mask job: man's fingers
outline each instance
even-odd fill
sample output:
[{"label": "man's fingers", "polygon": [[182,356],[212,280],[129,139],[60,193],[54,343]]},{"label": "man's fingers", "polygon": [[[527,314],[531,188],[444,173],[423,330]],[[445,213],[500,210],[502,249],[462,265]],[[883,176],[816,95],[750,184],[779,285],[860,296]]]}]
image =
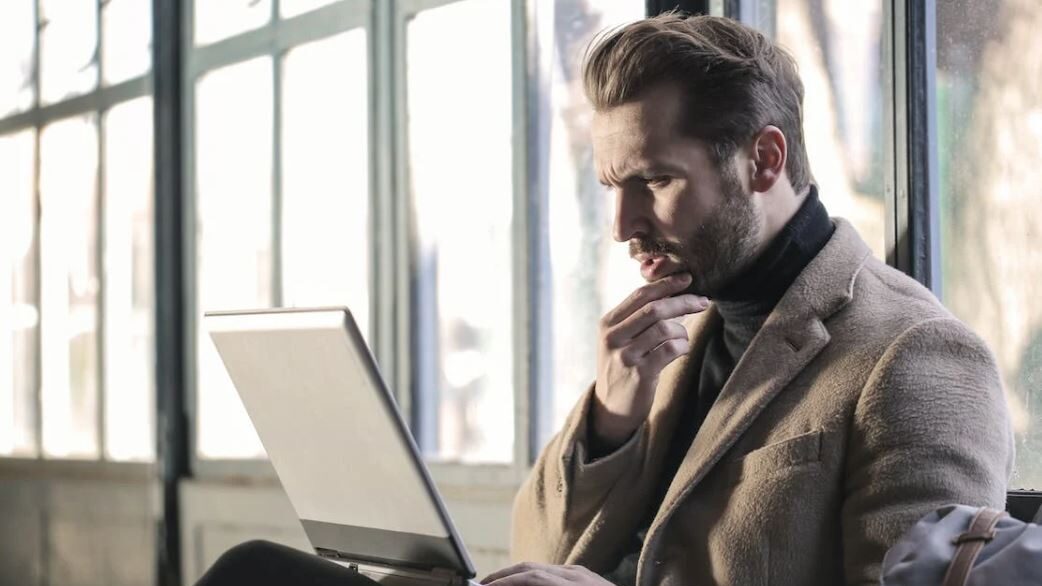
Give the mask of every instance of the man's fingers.
[{"label": "man's fingers", "polygon": [[670,320],[663,320],[653,324],[638,335],[621,351],[620,358],[625,366],[634,366],[644,360],[647,354],[667,340],[676,339],[688,340],[688,334],[686,328],[678,322]]},{"label": "man's fingers", "polygon": [[705,310],[708,306],[708,301],[704,298],[690,294],[679,295],[679,296],[656,300],[645,305],[612,328],[605,337],[605,342],[610,347],[616,348],[626,344],[656,323]]},{"label": "man's fingers", "polygon": [[670,363],[681,356],[687,354],[690,348],[688,338],[682,339],[671,339],[664,342],[647,354],[643,361],[638,367],[645,375],[654,375],[659,373]]},{"label": "man's fingers", "polygon": [[528,562],[523,562],[492,573],[482,579],[480,583],[484,585],[509,586],[567,584],[570,578],[575,576],[578,571],[576,566],[558,566]]},{"label": "man's fingers", "polygon": [[678,273],[645,285],[637,289],[615,308],[607,313],[602,320],[602,325],[606,327],[614,326],[628,317],[636,310],[652,301],[665,298],[683,291],[691,282],[691,275],[687,273]]}]

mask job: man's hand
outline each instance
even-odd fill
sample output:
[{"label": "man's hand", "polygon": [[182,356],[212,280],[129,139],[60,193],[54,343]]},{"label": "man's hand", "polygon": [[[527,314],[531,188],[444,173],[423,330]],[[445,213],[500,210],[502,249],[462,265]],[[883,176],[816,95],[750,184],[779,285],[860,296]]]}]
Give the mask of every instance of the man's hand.
[{"label": "man's hand", "polygon": [[560,586],[564,585],[593,586],[611,586],[611,583],[583,566],[573,565],[549,565],[526,562],[512,566],[489,575],[480,582],[484,585],[501,586]]},{"label": "man's hand", "polygon": [[598,371],[592,417],[593,431],[601,444],[613,448],[625,442],[647,417],[654,399],[654,392],[661,372],[668,364],[689,351],[688,333],[683,326],[671,319],[703,311],[708,307],[708,300],[692,294],[680,294],[692,281],[689,273],[678,273],[640,287],[618,306],[603,316],[600,325],[600,340],[598,354]]}]

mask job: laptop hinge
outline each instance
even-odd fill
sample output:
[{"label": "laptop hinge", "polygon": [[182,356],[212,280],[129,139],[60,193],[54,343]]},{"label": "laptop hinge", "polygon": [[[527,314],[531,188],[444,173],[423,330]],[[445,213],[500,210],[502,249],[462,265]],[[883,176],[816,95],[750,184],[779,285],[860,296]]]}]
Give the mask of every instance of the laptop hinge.
[{"label": "laptop hinge", "polygon": [[401,578],[405,578],[449,586],[465,585],[468,581],[454,570],[447,568],[421,568],[394,564],[386,562],[360,558],[341,552],[324,548],[316,548],[317,554],[321,557],[328,559],[359,573],[368,574],[394,575]]}]

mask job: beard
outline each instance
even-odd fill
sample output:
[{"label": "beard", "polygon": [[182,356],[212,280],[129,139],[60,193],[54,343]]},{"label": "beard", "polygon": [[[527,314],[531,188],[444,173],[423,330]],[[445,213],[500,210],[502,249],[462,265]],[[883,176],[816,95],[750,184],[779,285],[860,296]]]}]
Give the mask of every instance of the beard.
[{"label": "beard", "polygon": [[759,219],[751,198],[742,187],[736,171],[731,165],[724,163],[721,167],[721,185],[722,197],[718,206],[689,234],[678,243],[654,238],[638,238],[630,241],[631,256],[641,253],[646,253],[666,256],[690,272],[692,281],[686,292],[712,298],[721,292],[754,261],[759,248]]}]

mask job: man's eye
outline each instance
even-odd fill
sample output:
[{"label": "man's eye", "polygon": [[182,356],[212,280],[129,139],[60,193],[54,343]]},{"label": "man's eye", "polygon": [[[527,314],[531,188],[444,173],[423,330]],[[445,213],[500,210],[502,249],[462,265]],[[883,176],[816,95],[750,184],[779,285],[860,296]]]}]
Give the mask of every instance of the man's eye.
[{"label": "man's eye", "polygon": [[646,182],[649,186],[659,188],[667,186],[671,181],[672,178],[668,176],[658,176],[654,177],[651,177],[646,180]]}]

